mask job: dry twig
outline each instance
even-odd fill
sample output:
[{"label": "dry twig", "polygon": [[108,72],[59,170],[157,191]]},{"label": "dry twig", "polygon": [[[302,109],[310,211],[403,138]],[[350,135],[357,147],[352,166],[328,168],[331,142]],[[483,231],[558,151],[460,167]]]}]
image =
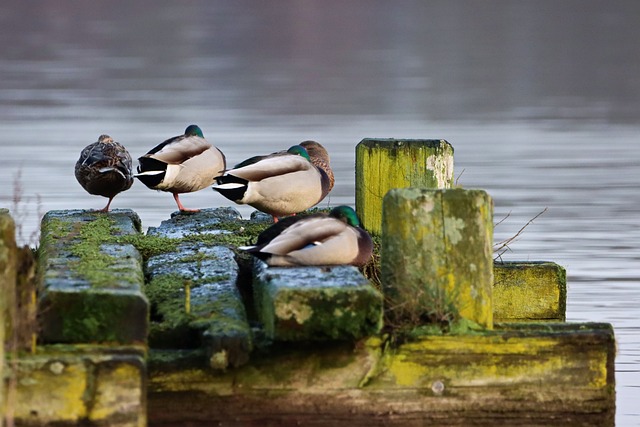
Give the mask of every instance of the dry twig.
[{"label": "dry twig", "polygon": [[[546,206],[544,209],[532,218],[514,235],[494,245],[494,253],[498,253],[494,259],[501,259],[501,257],[506,251],[510,250],[509,245],[519,237],[527,227],[535,221],[539,217],[545,213],[548,209]],[[510,211],[505,217],[496,224],[497,225],[501,224],[505,220],[511,215]]]}]

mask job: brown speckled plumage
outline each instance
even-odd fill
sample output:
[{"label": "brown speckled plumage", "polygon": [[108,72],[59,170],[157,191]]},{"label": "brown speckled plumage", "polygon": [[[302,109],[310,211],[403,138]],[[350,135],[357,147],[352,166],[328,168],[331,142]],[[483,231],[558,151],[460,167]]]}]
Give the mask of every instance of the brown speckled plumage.
[{"label": "brown speckled plumage", "polygon": [[308,140],[299,144],[306,149],[312,163],[317,167],[325,171],[329,179],[330,184],[328,189],[330,192],[334,185],[335,180],[333,172],[330,165],[330,158],[328,153],[326,149],[319,143],[314,141]]},{"label": "brown speckled plumage", "polygon": [[101,211],[108,212],[112,199],[118,194],[129,189],[133,184],[132,163],[132,158],[124,146],[107,135],[101,135],[98,140],[83,149],[75,166],[75,176],[82,187],[90,194],[103,196],[109,199],[108,203]]}]

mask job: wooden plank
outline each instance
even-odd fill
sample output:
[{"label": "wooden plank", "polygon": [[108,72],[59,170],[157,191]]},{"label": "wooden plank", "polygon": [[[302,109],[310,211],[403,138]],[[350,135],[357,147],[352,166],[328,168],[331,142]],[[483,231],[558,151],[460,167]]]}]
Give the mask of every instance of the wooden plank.
[{"label": "wooden plank", "polygon": [[427,336],[397,345],[385,338],[373,338],[354,344],[347,343],[319,346],[281,345],[255,357],[250,365],[224,373],[214,373],[190,364],[183,359],[172,362],[167,355],[151,354],[148,403],[149,407],[149,425],[211,425],[217,422],[227,425],[376,425],[413,426],[434,424],[490,426],[514,423],[530,426],[561,425],[613,426],[615,403],[614,359],[615,343],[612,326],[605,324],[561,324],[548,323],[541,325],[510,325],[477,335]]},{"label": "wooden plank", "polygon": [[383,300],[382,296],[354,266],[300,267],[268,267],[262,261],[256,260],[254,267],[254,290],[257,313],[267,339],[279,341],[305,341],[354,340],[377,333],[382,328]]},{"label": "wooden plank", "polygon": [[15,388],[16,398],[12,406],[14,419],[17,425],[42,426],[48,425],[65,426],[86,425],[128,427],[144,427],[146,423],[146,372],[144,348],[137,346],[126,347],[106,346],[58,346],[39,346],[38,353],[31,355],[22,355],[15,364],[18,379],[10,383]]}]

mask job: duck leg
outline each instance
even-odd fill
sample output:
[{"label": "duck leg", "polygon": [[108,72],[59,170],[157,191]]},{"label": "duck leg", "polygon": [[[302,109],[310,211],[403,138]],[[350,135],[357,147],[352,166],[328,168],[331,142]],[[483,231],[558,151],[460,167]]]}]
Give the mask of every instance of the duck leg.
[{"label": "duck leg", "polygon": [[[279,218],[277,217],[278,216],[272,215],[274,222],[274,224],[278,222],[279,220]],[[288,216],[296,216],[296,214],[294,213],[290,215]]]},{"label": "duck leg", "polygon": [[106,206],[102,209],[98,210],[98,212],[102,212],[105,213],[109,211],[109,208],[111,203],[113,199],[113,197],[110,197]]},{"label": "duck leg", "polygon": [[176,201],[178,207],[181,212],[200,212],[200,210],[198,209],[188,209],[183,206],[179,199],[179,194],[177,193],[172,193],[175,201]]}]

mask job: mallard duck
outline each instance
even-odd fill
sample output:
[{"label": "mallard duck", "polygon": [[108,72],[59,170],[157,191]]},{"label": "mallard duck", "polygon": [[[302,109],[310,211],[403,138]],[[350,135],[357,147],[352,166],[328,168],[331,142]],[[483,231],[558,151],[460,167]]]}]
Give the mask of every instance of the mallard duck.
[{"label": "mallard duck", "polygon": [[179,194],[198,191],[214,183],[214,179],[225,171],[226,161],[223,153],[204,138],[202,130],[196,125],[191,125],[186,128],[184,135],[173,137],[163,142],[138,159],[139,163],[135,177],[151,189],[171,192],[180,211],[185,212],[198,212],[198,209],[186,209],[179,200]]},{"label": "mallard duck", "polygon": [[298,213],[303,211],[319,203],[328,193],[332,185],[332,181],[325,169],[316,166],[312,163],[308,152],[302,145],[294,145],[286,151],[273,153],[269,155],[252,157],[240,163],[223,175],[216,178],[217,183],[212,188],[227,198],[239,204],[247,204],[274,217],[274,222],[278,221],[277,217]]},{"label": "mallard duck", "polygon": [[75,165],[75,177],[83,188],[90,194],[103,196],[108,198],[107,204],[100,212],[108,212],[112,200],[119,193],[127,190],[133,185],[132,159],[125,147],[112,139],[109,135],[101,135],[96,142],[89,145],[82,150],[79,158]]},{"label": "mallard duck", "polygon": [[373,245],[371,237],[361,226],[355,211],[351,207],[342,205],[332,209],[329,214],[320,213],[307,216],[289,217],[273,225],[258,236],[256,245],[238,248],[246,251],[263,260],[270,266],[334,265],[349,265],[362,266],[368,262],[372,255]]}]

